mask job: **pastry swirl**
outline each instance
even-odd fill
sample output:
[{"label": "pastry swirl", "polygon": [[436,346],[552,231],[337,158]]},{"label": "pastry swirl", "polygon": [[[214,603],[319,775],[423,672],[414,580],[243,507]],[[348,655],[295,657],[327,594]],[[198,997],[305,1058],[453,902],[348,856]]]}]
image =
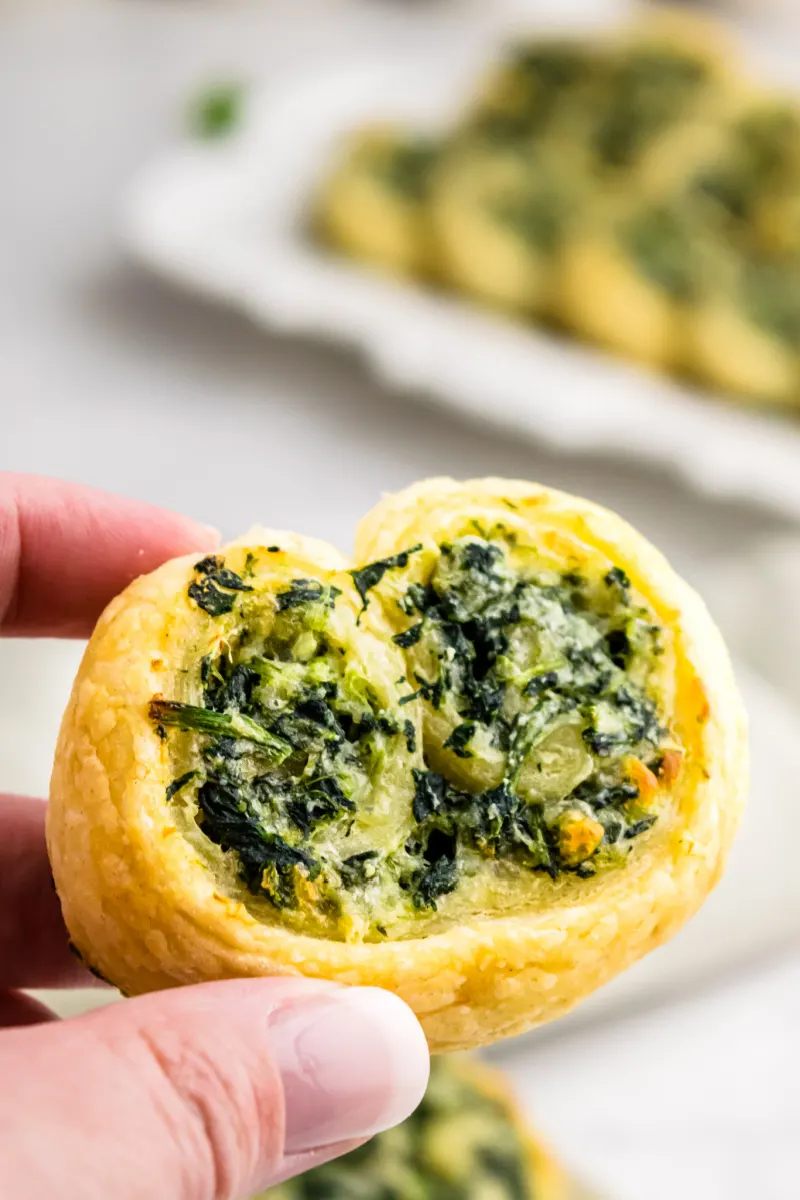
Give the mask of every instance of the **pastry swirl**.
[{"label": "pastry swirl", "polygon": [[744,718],[724,646],[701,602],[648,543],[618,517],[587,502],[524,482],[428,480],[382,502],[360,524],[354,566],[323,542],[259,529],[204,560],[180,559],[135,582],[107,608],[90,642],[62,726],[53,774],[48,840],[56,883],[74,946],[90,966],[127,993],[234,975],[299,974],[391,988],[417,1011],[434,1051],[474,1047],[553,1018],[675,932],[702,902],[722,870],[747,787]]}]

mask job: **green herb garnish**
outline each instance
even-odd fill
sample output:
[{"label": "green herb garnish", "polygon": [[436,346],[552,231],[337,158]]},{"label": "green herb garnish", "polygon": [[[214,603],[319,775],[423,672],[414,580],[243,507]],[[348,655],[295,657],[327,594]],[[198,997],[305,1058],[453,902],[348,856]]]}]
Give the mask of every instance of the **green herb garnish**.
[{"label": "green herb garnish", "polygon": [[210,140],[221,138],[233,132],[240,122],[246,91],[244,84],[233,82],[214,84],[205,90],[192,103],[189,114],[189,122],[191,130],[196,136]]},{"label": "green herb garnish", "polygon": [[292,753],[292,746],[241,712],[217,712],[210,709],[172,701],[153,699],[150,704],[149,712],[152,720],[164,727],[175,727],[182,730],[212,734],[216,736],[240,739],[254,744],[274,762],[281,763]]}]

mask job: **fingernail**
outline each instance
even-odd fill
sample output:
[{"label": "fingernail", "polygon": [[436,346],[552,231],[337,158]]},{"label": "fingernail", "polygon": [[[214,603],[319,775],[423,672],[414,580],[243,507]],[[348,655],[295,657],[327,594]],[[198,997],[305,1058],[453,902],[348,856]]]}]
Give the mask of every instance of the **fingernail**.
[{"label": "fingernail", "polygon": [[297,1154],[351,1139],[367,1138],[406,1119],[421,1101],[428,1081],[429,1055],[422,1028],[410,1009],[396,995],[377,988],[343,988],[333,994],[277,1008],[270,1020],[271,1046],[282,1080],[285,1103],[284,1155]]},{"label": "fingernail", "polygon": [[220,544],[222,539],[221,532],[216,527],[209,525],[201,525],[200,528],[209,540],[216,546]]}]

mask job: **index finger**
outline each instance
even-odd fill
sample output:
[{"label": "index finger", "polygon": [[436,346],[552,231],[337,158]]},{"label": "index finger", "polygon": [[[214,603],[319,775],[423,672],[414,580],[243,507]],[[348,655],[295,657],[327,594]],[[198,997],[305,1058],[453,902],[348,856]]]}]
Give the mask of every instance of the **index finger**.
[{"label": "index finger", "polygon": [[0,990],[8,988],[39,988],[72,986],[91,987],[95,981],[69,949],[69,936],[64,923],[47,856],[45,837],[46,802],[26,797],[0,795]]},{"label": "index finger", "polygon": [[80,485],[24,474],[0,473],[0,633],[6,636],[88,637],[105,605],[137,576],[148,572],[173,556],[215,548],[219,538],[215,531],[169,511]]}]

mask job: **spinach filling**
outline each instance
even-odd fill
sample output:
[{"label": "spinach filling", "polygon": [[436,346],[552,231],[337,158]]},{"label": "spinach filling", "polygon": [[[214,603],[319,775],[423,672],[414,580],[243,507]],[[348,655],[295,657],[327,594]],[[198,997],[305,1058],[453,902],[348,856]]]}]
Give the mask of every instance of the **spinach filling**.
[{"label": "spinach filling", "polygon": [[622,244],[641,272],[675,301],[688,304],[697,296],[703,267],[698,252],[697,238],[690,222],[672,208],[662,205],[644,209],[622,227],[620,233]]},{"label": "spinach filling", "polygon": [[400,595],[399,604],[412,623],[394,639],[407,648],[413,690],[402,701],[428,705],[428,723],[441,719],[450,732],[439,747],[427,746],[439,770],[415,770],[414,831],[409,847],[424,863],[409,884],[416,906],[428,909],[457,886],[461,866],[473,852],[557,876],[566,870],[590,876],[602,862],[614,860],[657,819],[650,807],[670,740],[647,684],[660,651],[660,630],[636,602],[625,573],[614,567],[595,583],[581,574],[516,570],[502,542],[466,536],[441,547],[439,561],[427,584],[413,583]]},{"label": "spinach filling", "polygon": [[690,193],[710,205],[713,214],[720,218],[739,236],[749,236],[758,204],[767,196],[792,183],[800,158],[797,147],[800,142],[800,121],[793,110],[778,107],[757,110],[741,119],[732,131],[728,151],[720,160],[700,171],[690,184]]},{"label": "spinach filling", "polygon": [[[165,738],[173,729],[193,738],[184,749],[192,765],[169,784],[166,798],[183,809],[193,803],[197,828],[223,851],[235,851],[237,875],[249,892],[278,910],[293,910],[305,904],[331,920],[341,915],[341,891],[366,881],[371,853],[354,853],[353,827],[359,817],[369,818],[373,789],[380,781],[387,755],[409,756],[415,746],[416,730],[397,705],[393,711],[381,701],[360,668],[331,637],[330,619],[340,592],[313,579],[294,579],[273,597],[274,617],[266,629],[255,608],[242,608],[237,614],[245,623],[220,639],[221,650],[204,656],[199,665],[200,704],[153,698],[149,715]],[[199,562],[187,594],[197,606],[215,618],[228,613],[236,595],[256,591],[216,559]]]},{"label": "spinach filling", "polygon": [[565,197],[554,188],[541,187],[539,191],[531,191],[517,197],[510,197],[499,200],[492,206],[493,215],[519,237],[523,243],[542,253],[553,253],[561,243],[566,218]]},{"label": "spinach filling", "polygon": [[600,71],[601,65],[594,55],[583,46],[566,41],[522,46],[513,54],[509,66],[510,92],[515,96],[528,136],[543,136],[563,109],[567,100]]},{"label": "spinach filling", "polygon": [[[393,636],[408,662],[395,694],[380,699],[356,656],[337,641],[334,618],[340,591],[313,578],[290,579],[273,595],[263,597],[250,559],[241,578],[215,556],[198,562],[187,596],[219,626],[211,650],[189,674],[188,699],[152,698],[149,714],[161,737],[169,741],[176,774],[165,790],[186,836],[202,836],[228,854],[238,882],[264,907],[311,932],[376,939],[387,936],[386,923],[435,911],[441,899],[490,866],[588,877],[601,865],[619,861],[634,840],[657,820],[651,806],[665,763],[674,774],[674,754],[648,686],[661,632],[636,601],[625,573],[613,567],[601,578],[514,566],[511,534],[496,540],[472,535],[441,546],[435,568],[426,582],[408,582],[418,545],[350,573],[364,610],[389,573],[408,627]],[[422,704],[428,717],[443,717],[446,734],[432,733],[420,748],[410,706]]]},{"label": "spinach filling", "polygon": [[709,82],[709,69],[697,59],[651,48],[627,57],[613,74],[609,82],[603,116],[593,130],[592,139],[593,148],[601,165],[615,169],[627,168],[633,165],[663,131],[679,122],[686,108]]},{"label": "spinach filling", "polygon": [[501,1102],[484,1094],[441,1062],[434,1061],[428,1091],[416,1111],[401,1125],[372,1139],[366,1145],[331,1163],[323,1165],[267,1193],[263,1200],[428,1200],[480,1200],[491,1195],[492,1200],[535,1200],[537,1192],[532,1166],[521,1137]]},{"label": "spinach filling", "polygon": [[533,144],[546,142],[562,133],[568,135],[575,124],[581,123],[582,109],[591,93],[605,77],[607,66],[605,57],[597,54],[594,47],[570,40],[557,40],[520,44],[510,47],[499,69],[491,80],[476,109],[458,134],[475,145],[517,150],[527,160]]},{"label": "spinach filling", "polygon": [[800,348],[800,271],[795,266],[766,259],[751,258],[745,261],[742,274],[741,289],[743,307],[749,318],[764,331],[794,349]]},{"label": "spinach filling", "polygon": [[373,164],[376,173],[397,194],[410,201],[420,202],[426,199],[430,177],[438,157],[438,149],[435,144],[421,138],[415,138],[387,146]]}]

